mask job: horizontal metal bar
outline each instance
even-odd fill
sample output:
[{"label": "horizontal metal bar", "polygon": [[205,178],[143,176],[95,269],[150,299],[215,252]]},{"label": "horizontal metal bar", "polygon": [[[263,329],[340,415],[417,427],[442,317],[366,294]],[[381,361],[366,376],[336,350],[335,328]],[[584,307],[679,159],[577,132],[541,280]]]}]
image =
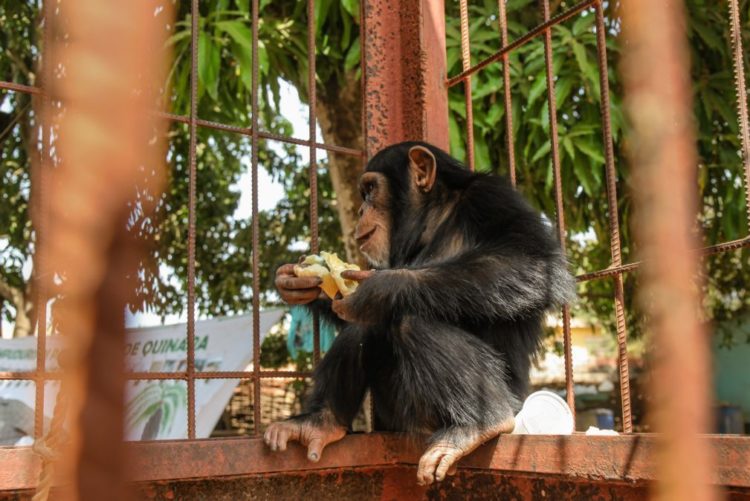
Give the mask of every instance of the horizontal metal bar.
[{"label": "horizontal metal bar", "polygon": [[[586,273],[576,276],[576,281],[581,282],[604,278],[632,271],[638,268],[642,265],[642,261],[631,262],[620,266],[615,266],[593,272]],[[705,247],[696,251],[698,253],[703,256],[713,255],[728,251],[746,247],[750,247],[750,236],[740,239]]]},{"label": "horizontal metal bar", "polygon": [[[253,371],[224,371],[202,372],[197,371],[193,375],[195,379],[242,379],[253,380],[255,376]],[[124,374],[128,380],[142,380],[187,379],[188,375],[184,372],[132,372]],[[295,371],[285,371],[260,371],[257,376],[262,379],[275,378],[298,378],[311,377],[313,372]]]},{"label": "horizontal metal bar", "polygon": [[446,86],[451,87],[461,82],[466,78],[476,73],[487,66],[501,59],[504,55],[521,46],[538,36],[543,34],[548,28],[561,23],[569,19],[600,0],[585,0],[534,28],[519,38],[507,45],[503,47],[497,52],[457,75],[447,80]]},{"label": "horizontal metal bar", "polygon": [[41,89],[37,87],[30,86],[9,82],[4,81],[0,81],[0,89],[4,90],[8,90],[16,92],[26,93],[31,94],[41,94]]},{"label": "horizontal metal bar", "polygon": [[[56,380],[61,379],[62,373],[58,371],[39,373],[36,371],[26,371],[24,372],[0,372],[0,380]],[[185,380],[189,378],[186,372],[144,372],[135,372],[125,373],[125,377],[130,380],[161,380],[174,379]],[[211,372],[194,372],[194,379],[254,379],[254,373],[251,371],[215,371]],[[297,371],[290,371],[279,370],[275,371],[259,371],[259,379],[284,378],[305,378],[313,376],[313,372]]]},{"label": "horizontal metal bar", "polygon": [[52,380],[61,379],[63,373],[55,372],[48,372],[40,374],[36,371],[18,371],[16,372],[0,372],[0,381],[5,380],[40,380],[38,379]]},{"label": "horizontal metal bar", "polygon": [[[324,469],[383,468],[401,465],[411,467],[417,464],[424,445],[419,441],[395,434],[373,433],[348,435],[343,441],[329,445],[318,463],[308,461],[303,448],[293,443],[286,452],[270,452],[261,439],[248,438],[139,442],[129,444],[134,480],[143,482],[173,480],[206,479],[219,477],[311,472]],[[636,434],[605,437],[575,434],[571,436],[519,435],[505,435],[484,445],[461,461],[459,468],[476,472],[498,472],[540,475],[561,475],[573,480],[611,482],[650,482],[655,480],[656,448],[659,437],[651,434]],[[750,488],[750,438],[737,436],[704,435],[718,460],[713,480],[720,485],[741,488]],[[40,459],[29,447],[0,448],[0,492],[34,488],[38,478]]]},{"label": "horizontal metal bar", "polygon": [[[201,127],[235,133],[247,136],[252,136],[252,128],[234,126],[208,120],[198,119],[196,123]],[[311,146],[311,141],[272,133],[264,131],[259,131],[258,136],[262,138],[282,142],[304,146]],[[364,156],[364,152],[359,150],[345,147],[314,142],[313,145],[317,149],[354,156]],[[155,114],[160,117],[181,123],[189,124],[190,118],[186,116],[163,112],[159,112]]]}]

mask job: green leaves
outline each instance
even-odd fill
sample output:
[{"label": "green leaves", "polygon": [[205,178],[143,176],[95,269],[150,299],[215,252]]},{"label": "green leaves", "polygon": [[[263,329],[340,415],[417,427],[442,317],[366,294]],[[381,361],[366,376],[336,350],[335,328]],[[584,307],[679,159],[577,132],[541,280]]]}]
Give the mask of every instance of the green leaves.
[{"label": "green leaves", "polygon": [[221,60],[219,47],[212,41],[209,35],[205,34],[201,34],[199,40],[198,49],[198,66],[199,88],[199,94],[205,89],[215,101],[218,97],[218,85],[219,71]]},{"label": "green leaves", "polygon": [[215,23],[216,29],[226,32],[242,51],[246,51],[245,53],[248,59],[251,57],[252,51],[252,32],[251,28],[245,21],[239,20],[228,20]]}]

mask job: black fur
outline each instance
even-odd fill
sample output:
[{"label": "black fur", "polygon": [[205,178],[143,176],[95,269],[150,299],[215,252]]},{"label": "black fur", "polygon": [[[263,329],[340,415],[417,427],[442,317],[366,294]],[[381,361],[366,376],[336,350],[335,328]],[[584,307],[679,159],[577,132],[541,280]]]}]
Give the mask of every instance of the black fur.
[{"label": "black fur", "polygon": [[[314,390],[306,408],[312,415],[328,408],[342,425],[350,426],[368,387],[373,395],[377,429],[414,432],[429,431],[439,436],[457,428],[481,428],[499,423],[516,413],[527,393],[529,366],[540,345],[544,312],[572,300],[574,283],[551,227],[503,178],[471,172],[445,152],[425,143],[407,142],[388,147],[373,157],[366,169],[386,176],[392,197],[390,266],[363,282],[349,300],[353,314],[367,323],[343,324],[331,313],[329,303],[317,302],[311,306],[343,329],[314,374]],[[437,161],[437,181],[425,203],[415,207],[410,194],[408,151],[417,144],[430,149]]]}]

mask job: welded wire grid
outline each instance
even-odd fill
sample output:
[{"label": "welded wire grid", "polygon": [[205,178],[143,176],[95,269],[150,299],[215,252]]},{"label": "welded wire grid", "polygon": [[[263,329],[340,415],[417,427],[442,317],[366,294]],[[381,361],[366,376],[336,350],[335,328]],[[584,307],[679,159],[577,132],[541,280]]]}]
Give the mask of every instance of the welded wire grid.
[{"label": "welded wire grid", "polygon": [[[187,383],[188,439],[195,439],[195,381],[213,379],[238,379],[251,381],[253,386],[253,398],[254,435],[260,435],[261,409],[261,380],[276,378],[304,378],[312,376],[312,372],[279,370],[262,371],[260,367],[260,236],[258,212],[258,149],[261,138],[309,148],[311,253],[319,253],[318,221],[317,150],[364,158],[364,151],[342,146],[318,143],[316,137],[317,115],[316,111],[315,66],[316,43],[315,0],[308,0],[307,16],[309,119],[309,139],[301,139],[260,130],[258,93],[259,89],[259,1],[252,0],[251,7],[252,49],[250,55],[252,67],[251,127],[247,128],[199,119],[198,114],[198,49],[200,32],[199,0],[191,0],[191,27],[190,110],[188,116],[162,112],[153,112],[159,117],[177,123],[187,124],[189,131],[188,253],[187,320],[187,361],[185,371],[161,372],[134,371],[126,374],[129,380],[181,380]],[[250,341],[253,347],[252,371],[195,371],[195,305],[197,162],[197,135],[200,127],[251,137],[252,225],[252,307],[253,327]],[[44,397],[45,382],[62,378],[60,371],[48,371],[46,365],[46,308],[38,308],[37,363],[34,371],[20,372],[0,372],[0,380],[33,380],[36,386],[35,424],[34,437],[39,438],[43,433]],[[0,89],[30,94],[42,100],[48,99],[45,83],[50,79],[50,66],[45,64],[40,86],[32,86],[0,81]],[[41,169],[47,169],[51,166],[49,130],[40,133],[42,145],[36,173]],[[45,50],[52,46],[49,42],[50,1],[42,5],[44,16]],[[320,338],[318,320],[316,315],[314,330],[314,363],[320,360]],[[49,296],[43,287],[38,287],[38,304],[46,304]],[[38,203],[44,204],[44,189],[39,192]],[[44,280],[38,279],[38,283],[43,284]],[[38,264],[34,269],[42,269]]]},{"label": "welded wire grid", "polygon": [[[600,102],[602,123],[609,222],[611,264],[607,268],[581,274],[576,277],[578,282],[608,278],[613,279],[623,430],[628,433],[632,432],[631,399],[627,349],[627,327],[625,317],[623,275],[640,267],[640,262],[622,263],[620,225],[618,215],[617,175],[615,165],[611,125],[605,25],[602,0],[585,0],[550,18],[549,0],[541,0],[542,23],[511,42],[507,38],[507,20],[504,0],[498,0],[499,6],[498,18],[500,30],[501,49],[472,66],[470,62],[470,43],[468,29],[469,22],[466,0],[460,0],[462,61],[463,72],[447,79],[447,86],[452,87],[462,83],[466,94],[467,122],[466,140],[469,162],[473,164],[474,139],[471,118],[471,76],[498,61],[502,62],[509,172],[510,181],[515,185],[516,173],[513,132],[513,112],[511,104],[510,77],[508,57],[511,52],[537,37],[544,36],[544,43],[550,130],[550,137],[556,206],[556,218],[561,246],[565,249],[567,232],[565,224],[560,164],[557,124],[557,110],[554,85],[555,77],[552,62],[552,28],[593,7],[595,14],[595,26],[597,41],[598,69],[601,92]],[[750,137],[748,121],[747,98],[740,27],[738,0],[729,0],[730,22],[735,79],[744,171],[748,225],[750,228]],[[574,402],[570,318],[570,312],[567,306],[562,311],[565,363],[566,399],[572,411],[575,407]],[[699,249],[700,255],[710,255],[750,246],[750,235],[744,238]]]},{"label": "welded wire grid", "polygon": [[[259,126],[258,83],[258,0],[252,0],[252,79],[251,128],[246,128],[199,119],[197,115],[197,75],[198,15],[192,16],[191,47],[191,106],[189,116],[159,112],[160,117],[176,122],[188,124],[190,133],[188,251],[188,362],[185,372],[130,372],[127,377],[134,380],[185,380],[188,386],[188,438],[195,439],[195,412],[194,387],[196,379],[243,379],[252,381],[254,390],[254,433],[259,434],[260,412],[260,383],[263,378],[290,378],[309,377],[312,373],[304,371],[260,371],[259,292],[259,240],[257,191],[258,161],[257,149],[260,138],[308,147],[310,151],[311,205],[311,251],[318,252],[317,217],[317,149],[361,157],[362,151],[341,146],[318,143],[315,136],[316,110],[315,85],[315,37],[314,0],[308,2],[309,136],[307,140],[262,131]],[[194,344],[195,322],[195,266],[196,140],[199,127],[235,133],[251,137],[252,151],[251,162],[253,197],[252,205],[253,235],[253,313],[254,325],[252,336],[254,355],[252,371],[195,372]],[[601,87],[601,110],[605,151],[605,167],[608,195],[611,265],[607,268],[577,275],[578,282],[608,278],[613,278],[624,432],[632,431],[626,340],[627,334],[624,312],[622,281],[623,274],[638,269],[640,262],[622,263],[617,208],[616,176],[610,123],[604,19],[601,0],[585,0],[550,18],[548,0],[542,0],[543,22],[515,40],[508,42],[506,13],[503,0],[499,0],[499,35],[503,46],[496,53],[472,66],[469,57],[468,11],[465,0],[461,0],[463,72],[446,80],[447,88],[464,83],[468,122],[471,126],[471,76],[492,64],[502,61],[507,131],[507,150],[511,181],[515,183],[515,164],[508,56],[512,51],[539,36],[544,35],[552,151],[558,151],[553,70],[551,66],[551,28],[568,20],[591,7],[595,8],[599,72]],[[746,198],[750,201],[750,126],[748,122],[742,41],[739,36],[739,15],[738,0],[730,0],[729,5],[740,130],[741,135]],[[60,379],[60,373],[48,371],[44,362],[46,358],[46,308],[37,308],[38,316],[37,364],[35,372],[0,372],[0,380],[33,380],[36,385],[35,437],[41,437],[44,411],[44,389],[46,381]],[[563,312],[567,399],[573,409],[573,381],[570,336],[570,315],[567,307]],[[566,230],[562,200],[559,159],[553,154],[557,219],[561,243],[565,245]],[[44,70],[39,87],[0,81],[0,89],[30,94],[46,99],[44,88],[48,73]],[[708,255],[750,246],[750,236],[700,249],[701,254]],[[49,133],[41,133],[43,143],[39,168],[50,168]],[[467,132],[469,165],[473,166],[473,133],[470,125]],[[315,331],[315,361],[320,357],[319,332]],[[192,0],[192,12],[198,14],[198,0]],[[44,7],[45,19],[50,19],[46,1]],[[38,304],[45,304],[48,296],[43,294]],[[748,203],[748,225],[750,225],[750,203]],[[45,28],[45,40],[49,36]]]}]

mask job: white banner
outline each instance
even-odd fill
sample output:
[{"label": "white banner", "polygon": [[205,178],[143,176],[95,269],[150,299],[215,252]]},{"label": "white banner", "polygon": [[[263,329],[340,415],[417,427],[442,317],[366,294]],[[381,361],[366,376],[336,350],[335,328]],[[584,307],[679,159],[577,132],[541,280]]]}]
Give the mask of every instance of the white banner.
[{"label": "white banner", "polygon": [[[125,437],[129,440],[154,439],[178,439],[187,437],[187,384],[181,380],[143,380],[128,382],[126,388],[126,424]],[[242,371],[249,367],[253,357],[252,334],[252,314],[197,321],[195,325],[195,371]],[[185,370],[187,341],[185,324],[170,325],[127,330],[126,365],[131,371],[180,372]],[[34,383],[30,381],[0,381],[0,443],[11,428],[28,435],[33,432]],[[195,381],[196,438],[205,438],[210,435],[239,381],[232,379],[199,380]],[[0,339],[0,371],[32,371],[36,364],[36,338]],[[261,341],[283,315],[283,310],[261,311],[260,322]],[[45,393],[45,418],[51,418],[58,386],[57,382],[49,381]],[[51,370],[57,369],[58,339],[50,336],[47,340],[47,367]]]}]

